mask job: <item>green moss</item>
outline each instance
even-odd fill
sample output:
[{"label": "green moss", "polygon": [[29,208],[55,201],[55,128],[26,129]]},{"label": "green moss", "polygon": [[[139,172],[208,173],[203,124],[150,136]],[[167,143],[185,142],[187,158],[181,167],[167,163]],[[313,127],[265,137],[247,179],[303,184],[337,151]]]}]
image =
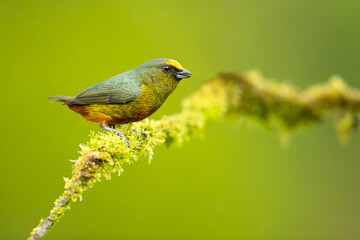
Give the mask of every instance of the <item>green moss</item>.
[{"label": "green moss", "polygon": [[219,121],[226,117],[237,117],[244,116],[257,119],[265,125],[269,127],[279,126],[281,135],[287,139],[289,132],[295,129],[321,122],[328,113],[335,112],[341,112],[340,116],[337,120],[337,129],[342,140],[346,142],[351,131],[358,129],[360,112],[360,91],[349,89],[340,77],[333,77],[328,84],[315,86],[303,91],[284,83],[280,84],[265,80],[258,72],[250,71],[240,74],[233,73],[220,75],[202,86],[197,92],[183,101],[183,109],[181,113],[173,116],[164,116],[160,121],[148,120],[134,123],[132,127],[149,135],[147,140],[139,134],[132,131],[126,131],[127,138],[131,143],[129,149],[123,140],[113,133],[91,132],[89,141],[85,144],[80,145],[80,157],[74,162],[72,175],[71,179],[65,177],[65,192],[55,201],[55,205],[47,219],[41,220],[39,226],[32,231],[29,239],[37,239],[61,219],[71,203],[80,199],[85,191],[93,187],[95,183],[103,179],[110,180],[113,173],[121,174],[126,166],[138,160],[140,156],[147,156],[150,162],[153,155],[153,150],[156,145],[164,143],[168,146],[179,145],[193,137],[201,136],[206,122],[211,121]]}]

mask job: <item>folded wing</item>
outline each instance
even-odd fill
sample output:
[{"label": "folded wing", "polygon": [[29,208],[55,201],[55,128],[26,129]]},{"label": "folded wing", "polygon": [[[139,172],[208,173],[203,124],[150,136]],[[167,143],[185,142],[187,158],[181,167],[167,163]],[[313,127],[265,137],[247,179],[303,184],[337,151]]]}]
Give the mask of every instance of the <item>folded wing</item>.
[{"label": "folded wing", "polygon": [[117,104],[126,103],[138,98],[141,94],[142,90],[141,85],[138,81],[114,81],[111,79],[113,81],[106,81],[91,87],[85,90],[73,99],[64,103],[66,105],[77,105],[100,104]]}]

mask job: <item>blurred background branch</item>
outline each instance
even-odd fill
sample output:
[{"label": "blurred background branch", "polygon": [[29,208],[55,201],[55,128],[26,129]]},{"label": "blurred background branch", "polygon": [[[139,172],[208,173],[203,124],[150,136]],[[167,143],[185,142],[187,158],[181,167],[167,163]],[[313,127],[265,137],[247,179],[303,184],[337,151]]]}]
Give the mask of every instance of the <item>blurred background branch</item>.
[{"label": "blurred background branch", "polygon": [[342,141],[347,141],[350,132],[358,128],[358,122],[360,106],[360,91],[349,88],[339,77],[332,77],[328,83],[311,87],[304,91],[285,83],[277,83],[265,79],[258,72],[250,71],[241,73],[222,74],[206,83],[195,93],[183,102],[183,109],[180,114],[171,116],[164,116],[161,120],[157,121],[147,119],[140,122],[134,123],[134,128],[146,132],[149,136],[146,142],[140,134],[127,131],[127,137],[132,144],[128,149],[124,142],[116,135],[112,133],[91,133],[89,142],[81,146],[81,155],[73,164],[73,176],[69,179],[65,177],[65,192],[55,201],[55,205],[46,219],[41,220],[39,225],[33,229],[29,239],[39,239],[60,220],[72,202],[82,199],[83,192],[92,187],[103,178],[107,180],[111,179],[112,173],[122,174],[124,165],[130,164],[145,155],[151,160],[153,153],[153,148],[157,145],[163,143],[168,146],[181,144],[186,140],[201,134],[204,124],[210,120],[221,120],[225,117],[238,118],[243,116],[256,118],[265,124],[271,126],[276,125],[284,132],[289,132],[299,127],[320,123],[330,113],[335,113],[337,129]]}]

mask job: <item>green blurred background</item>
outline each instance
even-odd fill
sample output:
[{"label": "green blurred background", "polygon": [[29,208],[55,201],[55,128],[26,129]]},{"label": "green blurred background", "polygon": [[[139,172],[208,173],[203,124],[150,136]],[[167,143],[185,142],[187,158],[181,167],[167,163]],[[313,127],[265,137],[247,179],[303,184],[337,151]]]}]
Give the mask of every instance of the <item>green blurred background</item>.
[{"label": "green blurred background", "polygon": [[[1,149],[0,239],[25,239],[41,218],[46,217],[64,186],[63,176],[71,176],[71,159],[78,158],[79,144],[87,141],[89,130],[99,131],[98,125],[86,121],[65,107],[46,100],[48,96],[61,94],[75,95],[85,88],[155,58],[166,57],[178,59],[194,76],[183,83],[152,118],[157,119],[164,115],[180,111],[181,101],[218,72],[241,71],[256,68],[261,70],[265,76],[289,82],[303,87],[326,81],[330,75],[339,74],[352,86],[359,88],[360,28],[360,0],[327,0],[159,1],[88,1],[2,0],[0,6]],[[227,122],[210,124],[206,128],[204,139],[195,139],[179,148],[157,147],[151,166],[145,158],[126,168],[122,176],[98,184],[84,195],[84,201],[75,203],[58,225],[46,235],[45,239],[288,239],[360,239],[360,136],[355,135],[347,146],[340,145],[330,119],[321,125],[295,132],[287,149],[282,148],[277,134],[249,121],[240,128]]]}]

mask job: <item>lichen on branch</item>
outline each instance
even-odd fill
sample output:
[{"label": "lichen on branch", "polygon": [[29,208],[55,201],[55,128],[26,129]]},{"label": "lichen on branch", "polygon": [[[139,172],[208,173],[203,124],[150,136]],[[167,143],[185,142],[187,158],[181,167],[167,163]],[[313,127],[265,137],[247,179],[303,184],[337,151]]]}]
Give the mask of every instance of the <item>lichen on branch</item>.
[{"label": "lichen on branch", "polygon": [[[281,130],[288,132],[300,127],[318,123],[328,114],[334,112],[338,114],[336,119],[337,129],[342,140],[347,141],[350,132],[358,128],[358,123],[360,115],[360,91],[349,88],[339,77],[334,77],[326,84],[311,87],[304,92],[288,84],[265,80],[262,75],[254,71],[249,71],[241,73],[222,74],[206,83],[190,97],[184,100],[182,112],[176,115],[166,116],[157,121],[147,119],[140,122],[134,123],[125,130],[125,134],[131,143],[130,148],[115,133],[91,132],[90,139],[86,144],[80,145],[81,149],[80,156],[73,164],[72,178],[65,178],[65,191],[55,202],[54,207],[47,218],[41,220],[39,225],[31,232],[29,239],[39,239],[60,220],[71,203],[82,199],[83,192],[93,187],[95,183],[103,179],[110,180],[113,173],[120,175],[123,171],[123,167],[137,160],[142,156],[147,156],[151,161],[153,154],[153,150],[155,146],[162,143],[168,146],[181,144],[185,141],[201,134],[206,122],[223,119],[227,117],[250,117],[255,118],[266,124],[279,126]],[[148,133],[147,141],[142,135],[130,130],[132,128]]]}]

